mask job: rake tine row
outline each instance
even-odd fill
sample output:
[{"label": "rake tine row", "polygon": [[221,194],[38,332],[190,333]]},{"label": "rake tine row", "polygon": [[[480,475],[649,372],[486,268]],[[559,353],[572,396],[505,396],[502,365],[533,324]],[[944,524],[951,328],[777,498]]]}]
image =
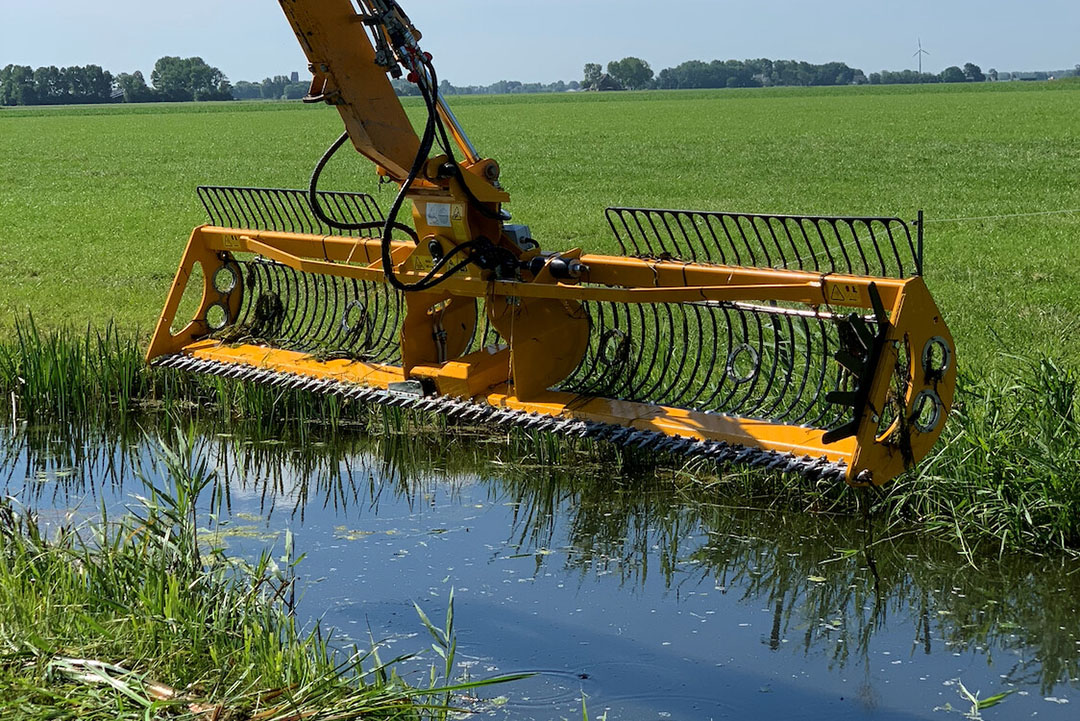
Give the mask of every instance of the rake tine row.
[{"label": "rake tine row", "polygon": [[[305,192],[299,190],[243,187],[200,186],[198,195],[213,224],[224,227],[249,228],[321,235],[351,235],[330,227],[313,217]],[[323,207],[340,221],[352,223],[374,222],[383,221],[383,216],[375,200],[369,194],[318,191],[318,196]]]},{"label": "rake tine row", "polygon": [[910,227],[900,218],[773,215],[634,208],[607,208],[607,220],[625,255],[690,262],[904,278],[921,272],[921,258]]},{"label": "rake tine row", "polygon": [[618,425],[558,417],[475,404],[462,399],[431,396],[412,396],[357,384],[315,379],[247,366],[222,363],[183,355],[170,355],[158,359],[152,364],[157,367],[205,373],[212,376],[266,383],[288,389],[342,397],[361,403],[377,403],[389,407],[441,413],[449,419],[470,423],[484,422],[499,425],[516,425],[530,431],[561,434],[579,438],[594,438],[618,445],[656,453],[666,453],[721,463],[736,463],[773,472],[798,473],[814,480],[841,480],[847,471],[846,464],[830,462],[826,459],[798,458],[791,454],[730,445],[720,441],[680,437]]},{"label": "rake tine row", "polygon": [[248,366],[204,360],[181,355],[161,357],[152,364],[156,367],[198,372],[210,375],[270,384],[288,389],[340,397],[362,403],[374,402],[391,407],[440,413],[453,420],[469,423],[483,422],[503,426],[517,426],[532,431],[557,433],[579,438],[592,438],[644,451],[705,459],[717,463],[733,463],[774,472],[799,473],[811,480],[840,481],[845,477],[846,465],[822,458],[798,457],[793,455],[732,445],[719,441],[705,441],[604,423],[492,407],[458,399],[433,396],[413,396],[372,387],[271,371]]},{"label": "rake tine row", "polygon": [[[793,314],[782,308],[764,305],[586,303],[592,331],[589,349],[578,368],[555,389],[585,396],[604,396],[754,419],[834,429],[850,421],[851,408],[828,402],[829,391],[849,391],[851,372],[843,370],[832,357],[840,346],[837,320],[824,317]],[[243,280],[241,309],[221,340],[248,342],[299,352],[400,366],[400,336],[404,313],[402,294],[381,284],[304,273],[267,259],[235,260]],[[477,309],[477,324],[470,347],[476,349],[501,342],[491,329],[481,302]],[[661,352],[661,348],[680,347],[686,351],[675,359]],[[299,389],[305,381],[281,383],[271,380],[278,388]],[[392,407],[407,407],[407,401],[395,400]]]}]

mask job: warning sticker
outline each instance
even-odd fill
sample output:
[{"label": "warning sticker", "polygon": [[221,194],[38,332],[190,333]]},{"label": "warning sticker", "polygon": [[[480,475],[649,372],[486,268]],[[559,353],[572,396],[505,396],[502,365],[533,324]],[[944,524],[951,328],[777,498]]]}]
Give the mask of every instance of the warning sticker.
[{"label": "warning sticker", "polygon": [[429,272],[434,269],[435,263],[432,256],[418,249],[411,257],[412,266],[415,271],[425,273]]},{"label": "warning sticker", "polygon": [[428,203],[426,206],[426,221],[429,226],[436,227],[444,227],[448,228],[452,226],[451,217],[451,205],[439,203]]},{"label": "warning sticker", "polygon": [[460,204],[451,205],[451,219],[454,237],[461,241],[469,240],[469,233],[465,218],[465,207]]},{"label": "warning sticker", "polygon": [[830,303],[862,305],[862,297],[859,286],[853,284],[835,283],[828,283],[826,296]]}]

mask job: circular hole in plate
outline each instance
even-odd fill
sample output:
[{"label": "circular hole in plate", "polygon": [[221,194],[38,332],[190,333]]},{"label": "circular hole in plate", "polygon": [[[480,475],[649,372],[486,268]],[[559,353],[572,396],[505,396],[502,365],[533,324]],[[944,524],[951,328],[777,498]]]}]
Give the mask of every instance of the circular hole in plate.
[{"label": "circular hole in plate", "polygon": [[206,322],[211,332],[216,332],[222,330],[229,322],[229,313],[226,307],[221,303],[215,303],[208,308],[206,314]]},{"label": "circular hole in plate", "polygon": [[931,377],[942,377],[951,365],[951,349],[943,337],[933,337],[924,345],[923,358],[923,364],[926,374]]},{"label": "circular hole in plate", "polygon": [[937,429],[941,419],[943,409],[941,401],[937,394],[931,390],[924,390],[917,396],[913,408],[912,423],[920,433],[930,433]]},{"label": "circular hole in plate", "polygon": [[218,293],[223,294],[231,293],[236,287],[239,281],[239,278],[236,270],[230,266],[225,265],[218,268],[215,272],[213,278],[213,284]]}]

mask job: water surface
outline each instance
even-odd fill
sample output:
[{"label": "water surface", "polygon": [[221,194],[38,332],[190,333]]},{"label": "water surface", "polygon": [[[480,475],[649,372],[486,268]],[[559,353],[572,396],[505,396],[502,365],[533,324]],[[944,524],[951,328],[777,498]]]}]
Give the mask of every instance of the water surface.
[{"label": "water surface", "polygon": [[[970,711],[959,685],[982,697],[1013,691],[1004,702],[981,713],[985,719],[1076,719],[1080,697],[1080,566],[1067,560],[995,559],[972,565],[952,547],[910,534],[888,535],[875,521],[734,507],[653,469],[624,469],[617,456],[594,452],[558,466],[521,459],[521,446],[462,434],[436,439],[424,434],[295,444],[206,433],[198,449],[216,468],[229,513],[211,532],[235,553],[255,553],[293,531],[305,583],[299,613],[333,628],[339,643],[382,644],[384,657],[425,649],[430,641],[412,605],[416,602],[438,623],[454,588],[460,671],[478,677],[506,672],[535,671],[534,678],[488,691],[487,714],[512,720],[580,718],[583,695],[594,719],[607,710],[609,719],[939,719]],[[144,487],[137,475],[158,481],[154,435],[101,433],[69,428],[14,428],[0,434],[0,475],[6,492],[53,523],[95,514],[100,505],[132,504]],[[420,683],[424,665],[437,659],[431,654],[408,667]]]}]

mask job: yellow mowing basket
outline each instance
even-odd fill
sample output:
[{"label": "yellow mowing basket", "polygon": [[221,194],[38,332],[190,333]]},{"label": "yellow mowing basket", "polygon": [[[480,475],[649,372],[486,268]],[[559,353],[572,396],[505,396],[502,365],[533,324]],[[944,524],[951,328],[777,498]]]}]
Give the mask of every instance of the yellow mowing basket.
[{"label": "yellow mowing basket", "polygon": [[[334,230],[313,216],[304,191],[206,186],[198,190],[211,222],[193,231],[149,349],[148,362],[162,366],[445,414],[465,422],[498,424],[600,439],[662,453],[682,454],[857,485],[882,485],[922,459],[937,441],[952,405],[956,378],[954,341],[922,278],[922,223],[890,218],[846,218],[613,208],[606,215],[623,255],[544,254],[526,237],[520,278],[499,280],[470,265],[427,292],[403,293],[388,285],[378,239]],[[400,227],[390,249],[395,272],[404,283],[421,279],[454,247]],[[319,192],[322,207],[342,222],[381,228],[385,217],[369,195]],[[416,217],[454,220],[455,206],[416,209]],[[191,318],[177,318],[185,290],[195,298]],[[190,278],[201,276],[201,285],[187,290]]]}]

